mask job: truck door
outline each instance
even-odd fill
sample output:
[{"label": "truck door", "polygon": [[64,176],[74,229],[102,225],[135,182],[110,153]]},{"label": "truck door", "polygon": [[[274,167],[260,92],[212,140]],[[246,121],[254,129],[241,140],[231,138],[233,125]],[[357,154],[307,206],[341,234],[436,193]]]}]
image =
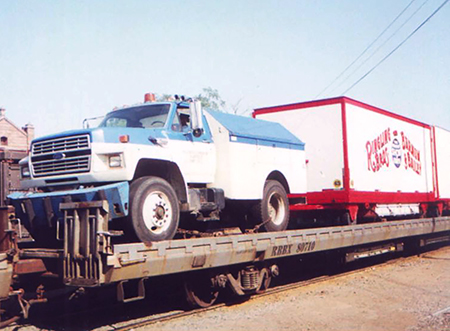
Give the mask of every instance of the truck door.
[{"label": "truck door", "polygon": [[175,148],[174,155],[174,161],[179,165],[187,183],[210,183],[214,180],[216,160],[215,149],[212,139],[212,135],[205,119],[204,118],[205,128],[203,134],[199,137],[194,136],[190,127],[190,116],[188,108],[178,107],[171,120],[170,130],[170,140]]}]

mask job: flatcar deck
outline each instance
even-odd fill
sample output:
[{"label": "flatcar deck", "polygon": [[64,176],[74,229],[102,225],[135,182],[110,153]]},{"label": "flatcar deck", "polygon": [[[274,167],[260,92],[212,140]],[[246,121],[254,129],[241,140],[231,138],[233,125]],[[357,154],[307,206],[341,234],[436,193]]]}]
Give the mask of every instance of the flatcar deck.
[{"label": "flatcar deck", "polygon": [[105,276],[105,283],[143,277],[148,277],[246,263],[253,263],[287,256],[291,256],[388,241],[403,238],[433,234],[450,231],[450,217],[395,221],[347,226],[285,231],[281,232],[234,235],[230,236],[174,240],[148,244],[140,243],[113,245],[113,254],[107,257],[108,270]]}]

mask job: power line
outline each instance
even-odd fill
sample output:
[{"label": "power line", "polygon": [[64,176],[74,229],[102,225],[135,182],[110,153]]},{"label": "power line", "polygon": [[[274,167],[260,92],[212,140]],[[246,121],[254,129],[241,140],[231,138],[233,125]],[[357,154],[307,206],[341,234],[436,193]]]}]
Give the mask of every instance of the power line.
[{"label": "power line", "polygon": [[364,49],[362,53],[360,53],[358,57],[351,63],[328,85],[317,95],[316,94],[315,99],[321,95],[340,78],[346,71],[350,68],[368,51],[379,39],[403,14],[416,0],[412,0],[397,16],[369,45]]},{"label": "power line", "polygon": [[380,61],[365,74],[346,90],[342,93],[342,95],[346,94],[349,91],[364,79],[380,65],[396,51],[407,41],[419,30],[438,12],[447,4],[450,0],[446,0],[429,16],[411,33],[396,47]]},{"label": "power line", "polygon": [[390,35],[388,39],[387,39],[375,50],[347,76],[330,92],[330,94],[332,93],[350,78],[354,74],[366,63],[388,42],[410,21],[422,8],[429,0],[425,0],[420,7],[419,7],[404,21],[402,25],[395,30],[393,34]]}]

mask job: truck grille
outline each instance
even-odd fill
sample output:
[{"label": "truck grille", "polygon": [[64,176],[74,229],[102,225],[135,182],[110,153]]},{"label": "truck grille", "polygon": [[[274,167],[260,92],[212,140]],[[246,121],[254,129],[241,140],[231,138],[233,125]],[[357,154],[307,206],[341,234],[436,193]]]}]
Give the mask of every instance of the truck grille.
[{"label": "truck grille", "polygon": [[82,156],[84,157],[67,158],[69,159],[51,161],[35,162],[33,164],[34,176],[44,176],[50,174],[72,173],[77,172],[85,171],[89,171],[90,157],[88,156]]},{"label": "truck grille", "polygon": [[89,149],[90,146],[89,137],[88,135],[79,135],[81,136],[76,136],[60,138],[43,141],[34,143],[32,147],[32,156],[60,152],[68,151],[85,149]]},{"label": "truck grille", "polygon": [[79,135],[77,136],[73,136],[42,141],[34,143],[32,147],[32,154],[31,159],[32,169],[34,177],[40,177],[56,175],[70,174],[84,172],[89,172],[91,155],[90,142],[89,135]]}]

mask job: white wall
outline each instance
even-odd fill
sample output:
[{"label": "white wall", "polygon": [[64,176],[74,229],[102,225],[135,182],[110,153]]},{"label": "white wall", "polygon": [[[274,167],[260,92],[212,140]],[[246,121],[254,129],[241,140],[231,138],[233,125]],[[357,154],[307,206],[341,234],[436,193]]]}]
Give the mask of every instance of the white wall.
[{"label": "white wall", "polygon": [[335,189],[334,184],[335,180],[339,180],[343,185],[343,150],[342,129],[341,108],[341,104],[336,104],[307,108],[256,115],[259,118],[280,123],[283,125],[305,143],[306,158],[308,162],[306,166],[307,172],[307,192],[313,192],[321,191],[325,189]]},{"label": "white wall", "polygon": [[[346,104],[346,110],[350,176],[354,189],[360,191],[371,191],[378,190],[384,192],[416,192],[424,193],[433,191],[431,148],[431,131],[427,128],[350,104]],[[409,141],[417,152],[412,154],[405,148],[406,140],[401,137],[403,136]],[[380,143],[376,148],[373,142],[378,139]],[[377,158],[382,161],[378,163]],[[412,160],[407,162],[408,158]]]},{"label": "white wall", "polygon": [[446,199],[450,199],[450,131],[437,127],[435,127],[436,154],[437,169],[437,173],[439,189],[440,197]]}]

